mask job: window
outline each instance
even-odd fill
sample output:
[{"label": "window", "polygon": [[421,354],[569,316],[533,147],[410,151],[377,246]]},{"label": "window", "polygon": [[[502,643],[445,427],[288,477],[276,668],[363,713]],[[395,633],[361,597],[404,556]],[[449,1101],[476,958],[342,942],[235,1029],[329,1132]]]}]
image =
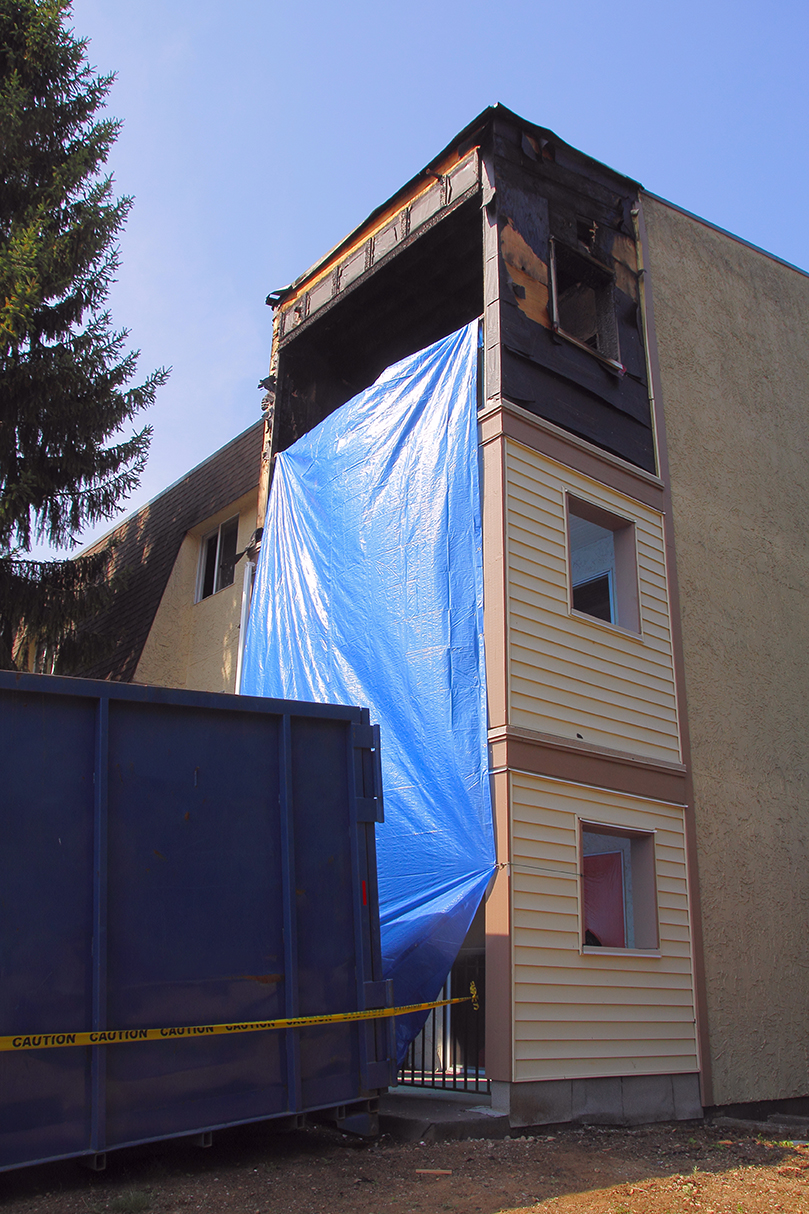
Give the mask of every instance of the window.
[{"label": "window", "polygon": [[197,602],[234,583],[239,520],[237,515],[203,537],[201,543],[201,552],[197,594]]},{"label": "window", "polygon": [[618,333],[613,294],[613,272],[590,257],[551,240],[552,294],[555,330],[619,367]]},{"label": "window", "polygon": [[581,822],[581,875],[582,943],[584,948],[658,949],[657,909],[653,834]]},{"label": "window", "polygon": [[571,610],[636,632],[640,632],[634,527],[633,523],[589,502],[567,495],[567,514]]}]

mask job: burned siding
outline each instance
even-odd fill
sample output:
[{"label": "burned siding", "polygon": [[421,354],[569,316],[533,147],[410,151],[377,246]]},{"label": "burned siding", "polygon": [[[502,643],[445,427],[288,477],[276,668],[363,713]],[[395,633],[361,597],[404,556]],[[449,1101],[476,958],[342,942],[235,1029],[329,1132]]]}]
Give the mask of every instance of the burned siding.
[{"label": "burned siding", "polygon": [[499,334],[487,334],[487,350],[495,341],[498,357],[487,364],[487,396],[501,396],[651,472],[657,471],[639,294],[634,211],[639,186],[573,150],[554,136],[497,105],[480,116],[426,169],[297,282],[269,299],[277,308],[274,344],[275,413],[271,450],[282,450],[374,380],[386,366],[450,333],[484,311],[484,224],[497,224],[497,258],[487,253],[485,299],[497,302]]},{"label": "burned siding", "polygon": [[[496,192],[489,208],[496,208],[499,244],[499,289],[502,396],[653,473],[656,466],[638,286],[636,248],[632,213],[637,195],[637,185],[576,153],[550,133],[528,125],[498,108],[491,125],[490,159]],[[586,284],[579,293],[592,312],[592,333],[575,315],[575,286],[568,289],[567,315],[560,313],[562,287],[578,278]],[[558,288],[554,300],[554,261]],[[584,326],[577,338],[577,323]]]}]

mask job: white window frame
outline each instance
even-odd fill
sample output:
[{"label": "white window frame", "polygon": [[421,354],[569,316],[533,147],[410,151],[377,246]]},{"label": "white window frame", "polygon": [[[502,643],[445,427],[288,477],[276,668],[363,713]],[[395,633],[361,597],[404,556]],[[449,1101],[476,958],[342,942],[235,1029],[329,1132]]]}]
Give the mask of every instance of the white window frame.
[{"label": "white window frame", "polygon": [[[233,581],[226,586],[219,585],[222,531],[235,521],[237,530],[237,549],[238,547],[238,536],[239,514],[225,520],[216,527],[205,533],[200,539],[200,548],[195,595],[195,602],[198,603],[211,598],[222,589],[226,589],[235,584],[235,572]],[[206,568],[206,555],[209,541],[214,535],[217,539],[214,569],[214,586],[212,592],[208,595],[203,596]]]},{"label": "white window frame", "polygon": [[[575,618],[592,622],[602,627],[615,628],[636,636],[642,636],[636,529],[635,520],[621,516],[571,491],[565,491],[565,520],[567,552],[569,612]],[[611,570],[604,570],[600,576],[608,573],[612,620],[608,621],[574,608],[573,549],[571,539],[570,515],[593,523],[613,534],[614,566]],[[597,574],[593,573],[581,582],[575,584],[576,588],[596,579]]]},{"label": "white window frame", "polygon": [[[580,952],[587,955],[602,956],[613,954],[623,955],[628,954],[660,956],[659,895],[657,878],[656,835],[655,829],[638,829],[578,818],[579,887],[580,909]],[[630,862],[631,905],[627,905],[626,888],[626,875],[624,875],[624,907],[626,935],[634,940],[634,945],[589,945],[585,943],[586,926],[584,908],[584,857],[584,853],[584,834],[602,836],[605,841],[604,852],[609,851],[609,840],[613,838],[629,844]],[[631,929],[627,918],[631,913],[632,921]],[[622,866],[627,862],[624,855]]]}]

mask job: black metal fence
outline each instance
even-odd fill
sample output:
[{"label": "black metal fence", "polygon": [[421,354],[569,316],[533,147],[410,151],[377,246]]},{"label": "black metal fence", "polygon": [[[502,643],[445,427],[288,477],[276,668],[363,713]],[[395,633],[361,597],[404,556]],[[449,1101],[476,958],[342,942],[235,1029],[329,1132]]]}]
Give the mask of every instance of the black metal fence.
[{"label": "black metal fence", "polygon": [[439,998],[447,999],[469,995],[472,989],[476,997],[468,1002],[434,1009],[429,1013],[424,1028],[411,1045],[399,1075],[399,1084],[468,1092],[489,1092],[489,1085],[485,1073],[485,950],[464,949],[455,964]]}]

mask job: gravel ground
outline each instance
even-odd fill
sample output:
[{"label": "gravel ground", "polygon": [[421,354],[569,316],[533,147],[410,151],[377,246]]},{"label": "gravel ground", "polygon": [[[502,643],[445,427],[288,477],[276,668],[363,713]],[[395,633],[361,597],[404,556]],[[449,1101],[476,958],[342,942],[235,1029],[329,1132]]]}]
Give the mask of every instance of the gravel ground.
[{"label": "gravel ground", "polygon": [[737,1131],[680,1123],[633,1130],[595,1128],[538,1131],[499,1141],[479,1140],[425,1144],[396,1142],[386,1137],[370,1143],[326,1129],[312,1128],[287,1134],[274,1133],[267,1125],[239,1128],[214,1135],[214,1146],[204,1151],[177,1140],[110,1154],[106,1172],[90,1173],[71,1161],[0,1174],[0,1209],[6,1214],[141,1214],[192,1214],[379,1214],[383,1211],[489,1214],[531,1210],[575,1214],[809,1214],[809,1149]]}]

